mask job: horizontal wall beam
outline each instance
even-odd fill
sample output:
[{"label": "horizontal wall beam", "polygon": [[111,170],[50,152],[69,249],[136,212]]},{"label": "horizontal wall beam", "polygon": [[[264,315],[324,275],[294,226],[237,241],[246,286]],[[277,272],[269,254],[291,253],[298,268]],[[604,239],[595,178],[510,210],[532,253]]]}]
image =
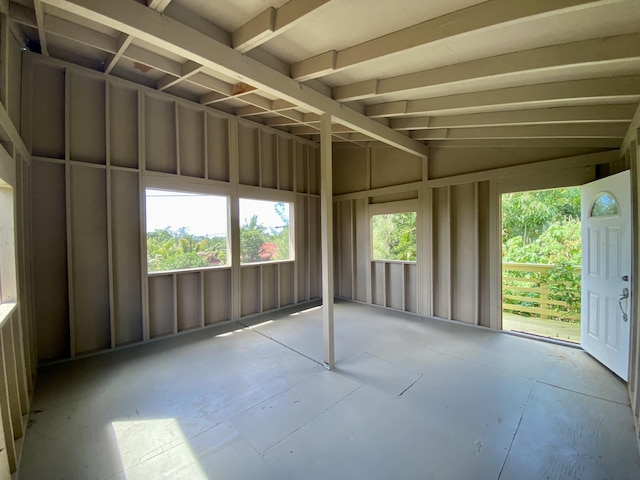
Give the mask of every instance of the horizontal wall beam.
[{"label": "horizontal wall beam", "polygon": [[509,88],[415,100],[393,102],[369,105],[365,109],[365,113],[371,118],[431,115],[452,115],[533,108],[606,104],[617,103],[622,104],[637,103],[640,99],[640,76],[623,76],[617,77],[559,82]]},{"label": "horizontal wall beam", "polygon": [[352,109],[343,107],[336,101],[310,88],[301,85],[292,79],[247,56],[241,54],[216,40],[172,19],[135,2],[124,0],[112,0],[108,2],[97,0],[42,0],[43,2],[84,18],[97,22],[155,45],[159,48],[185,58],[243,82],[249,83],[257,88],[293,104],[298,105],[318,114],[327,113],[341,123],[380,141],[415,155],[425,157],[427,149],[425,145],[366,117]]},{"label": "horizontal wall beam", "polygon": [[511,111],[432,117],[419,117],[393,118],[390,122],[390,127],[397,130],[412,130],[446,128],[477,127],[547,124],[578,123],[630,122],[637,107],[636,104],[627,104],[623,105],[600,105],[565,107]]},{"label": "horizontal wall beam", "polygon": [[517,22],[524,18],[544,15],[557,10],[567,10],[605,3],[600,1],[588,0],[521,0],[517,2],[510,0],[490,0],[407,28],[339,51],[328,52],[296,63],[290,67],[293,78],[303,81],[344,70],[368,61],[460,35],[483,29],[490,29],[498,26]]},{"label": "horizontal wall beam", "polygon": [[[626,60],[637,61],[640,57],[640,33],[580,41],[523,51],[481,59],[374,81],[370,80],[344,85],[333,88],[333,98],[342,102],[359,100],[376,96],[449,85],[481,81],[494,83],[505,78],[521,78],[525,84],[532,71],[543,72],[547,78],[553,79],[558,71],[566,72],[573,67],[584,70],[585,66],[596,67],[601,71],[611,62],[618,64]],[[537,83],[541,83],[538,77]]]},{"label": "horizontal wall beam", "polygon": [[576,138],[530,138],[528,139],[473,139],[451,140],[435,140],[429,141],[429,148],[449,147],[462,148],[546,148],[550,149],[557,148],[579,148],[602,149],[619,149],[622,143],[622,139]]}]

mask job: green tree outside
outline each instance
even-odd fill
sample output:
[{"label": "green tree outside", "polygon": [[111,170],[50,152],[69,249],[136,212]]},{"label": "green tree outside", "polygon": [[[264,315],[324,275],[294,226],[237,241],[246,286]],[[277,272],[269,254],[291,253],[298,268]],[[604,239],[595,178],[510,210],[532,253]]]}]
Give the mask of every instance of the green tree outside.
[{"label": "green tree outside", "polygon": [[376,215],[372,216],[372,230],[373,258],[381,260],[412,261],[416,261],[417,255],[416,212],[407,212],[405,213],[400,213]]}]

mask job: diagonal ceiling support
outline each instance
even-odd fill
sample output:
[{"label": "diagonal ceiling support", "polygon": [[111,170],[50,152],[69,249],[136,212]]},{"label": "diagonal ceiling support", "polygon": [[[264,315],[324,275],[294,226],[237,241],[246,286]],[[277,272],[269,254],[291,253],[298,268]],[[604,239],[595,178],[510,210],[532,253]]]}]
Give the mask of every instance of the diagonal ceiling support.
[{"label": "diagonal ceiling support", "polygon": [[[611,2],[604,0],[491,0],[442,16],[336,52],[327,57],[328,52],[291,65],[291,74],[296,80],[304,81],[341,71],[367,61],[456,36],[482,29],[487,29],[501,25],[517,22],[527,17],[542,16],[555,11],[582,8],[586,6]],[[332,57],[334,62],[327,63]],[[318,59],[325,59],[320,63]]]},{"label": "diagonal ceiling support", "polygon": [[252,49],[257,47],[294,27],[300,23],[303,18],[307,15],[330,1],[331,0],[290,0],[279,8],[268,8],[235,30],[232,35],[232,42],[233,48],[242,53],[245,53]]},{"label": "diagonal ceiling support", "polygon": [[44,26],[44,12],[42,4],[40,0],[33,0],[38,33],[42,53],[45,55],[49,55],[46,37],[46,32]]},{"label": "diagonal ceiling support", "polygon": [[393,130],[359,113],[312,89],[307,87],[255,60],[242,54],[191,28],[135,2],[124,0],[111,0],[107,2],[100,0],[41,0],[44,2],[84,18],[99,22],[109,27],[156,45],[161,48],[246,83],[291,103],[304,107],[317,114],[328,113],[340,123],[375,139],[415,155],[426,157],[428,148],[423,143],[413,140],[401,133]]},{"label": "diagonal ceiling support", "polygon": [[510,88],[415,100],[385,103],[370,105],[365,108],[366,114],[372,118],[429,115],[451,115],[532,108],[608,103],[626,104],[640,101],[640,76],[625,76],[618,77],[558,82]]},{"label": "diagonal ceiling support", "polygon": [[602,70],[611,62],[640,59],[640,33],[630,34],[575,42],[528,50],[476,60],[409,74],[377,80],[369,80],[340,86],[333,88],[333,98],[342,102],[359,100],[376,96],[432,87],[481,80],[494,82],[499,78],[519,76],[524,79],[533,71],[542,70],[550,76],[559,71],[565,72],[572,67],[582,68],[590,64],[598,64]]}]

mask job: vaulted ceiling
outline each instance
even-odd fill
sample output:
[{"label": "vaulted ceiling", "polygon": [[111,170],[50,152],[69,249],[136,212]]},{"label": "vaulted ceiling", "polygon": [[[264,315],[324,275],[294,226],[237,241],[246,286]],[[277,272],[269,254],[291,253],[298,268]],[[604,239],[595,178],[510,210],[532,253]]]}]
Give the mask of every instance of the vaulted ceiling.
[{"label": "vaulted ceiling", "polygon": [[464,146],[531,147],[544,145],[605,149],[620,148],[640,101],[640,0],[391,0],[20,0],[2,1],[15,31],[24,36],[29,49],[114,75],[313,140],[319,138],[319,117],[324,112],[332,114],[334,142],[382,142],[419,155],[427,154],[427,146]]}]

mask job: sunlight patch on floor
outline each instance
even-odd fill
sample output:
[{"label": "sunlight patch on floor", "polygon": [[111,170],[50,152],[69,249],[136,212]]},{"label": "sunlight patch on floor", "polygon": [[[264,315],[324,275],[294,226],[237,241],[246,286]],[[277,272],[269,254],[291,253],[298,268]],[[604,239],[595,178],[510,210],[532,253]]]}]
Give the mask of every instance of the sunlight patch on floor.
[{"label": "sunlight patch on floor", "polygon": [[202,470],[195,455],[190,448],[179,424],[175,418],[166,419],[136,420],[115,421],[111,423],[116,436],[121,460],[124,470],[124,478],[130,480],[164,478],[187,478],[195,480],[206,480],[207,476]]}]

